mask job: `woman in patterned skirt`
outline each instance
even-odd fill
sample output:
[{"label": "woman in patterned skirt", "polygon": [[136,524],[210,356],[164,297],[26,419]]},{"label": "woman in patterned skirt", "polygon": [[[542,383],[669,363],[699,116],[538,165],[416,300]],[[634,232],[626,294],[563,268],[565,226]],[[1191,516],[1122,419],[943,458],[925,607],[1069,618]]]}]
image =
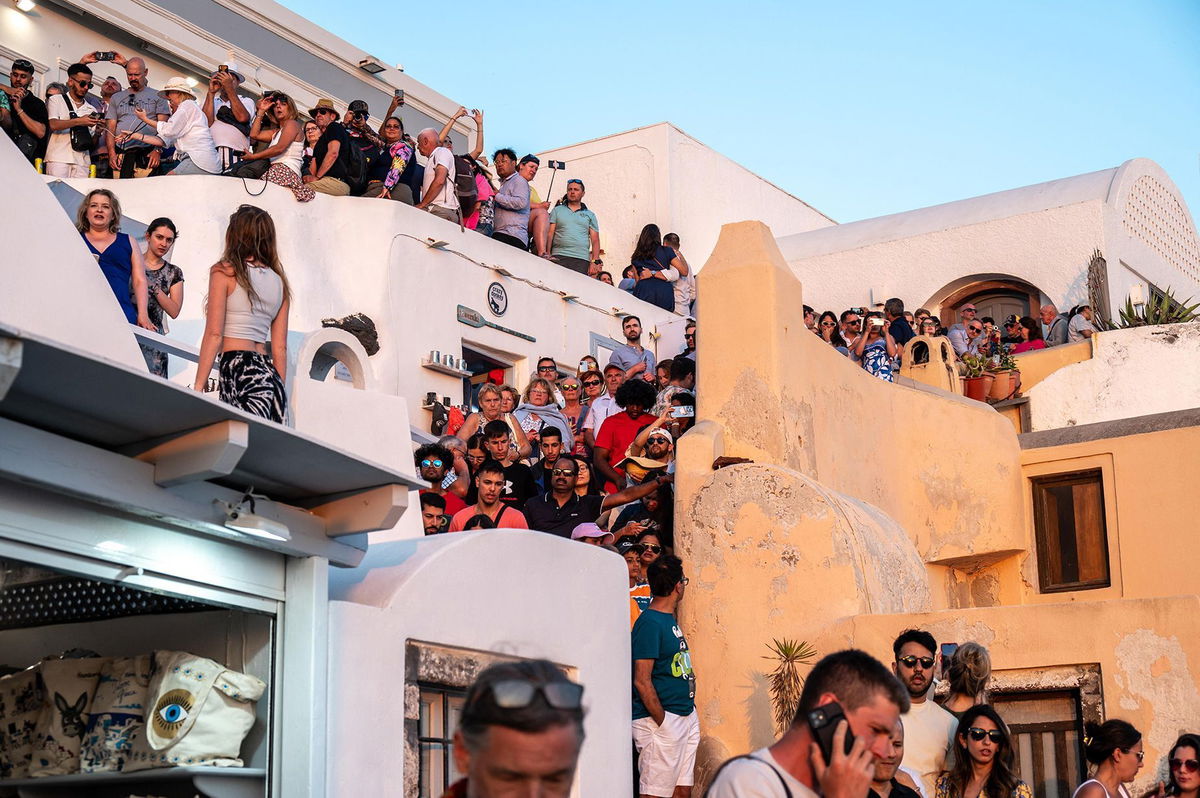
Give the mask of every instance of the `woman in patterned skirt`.
[{"label": "woman in patterned skirt", "polygon": [[[147,246],[143,258],[147,282],[147,314],[159,335],[166,333],[164,313],[176,319],[181,309],[184,291],[184,278],[181,268],[164,260],[177,236],[176,226],[169,218],[161,217],[153,220],[147,228],[146,237]],[[165,351],[141,344],[141,348],[150,372],[164,378],[168,376],[168,357]]]},{"label": "woman in patterned skirt", "polygon": [[206,320],[194,389],[202,392],[219,351],[219,395],[221,400],[245,411],[278,422],[283,422],[286,405],[284,386],[290,288],[278,258],[275,227],[268,212],[254,206],[242,205],[231,215],[225,238],[225,249],[220,262],[211,267],[206,310]]}]

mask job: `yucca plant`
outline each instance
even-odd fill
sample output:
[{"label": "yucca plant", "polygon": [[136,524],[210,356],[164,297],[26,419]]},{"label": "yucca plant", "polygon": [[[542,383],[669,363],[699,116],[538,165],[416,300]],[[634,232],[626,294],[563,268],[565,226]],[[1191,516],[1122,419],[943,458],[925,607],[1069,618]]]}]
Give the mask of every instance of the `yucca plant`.
[{"label": "yucca plant", "polygon": [[1182,302],[1175,299],[1172,291],[1169,287],[1163,294],[1152,293],[1150,300],[1139,308],[1134,306],[1130,298],[1127,298],[1124,308],[1119,310],[1120,320],[1117,328],[1124,328],[1190,322],[1200,320],[1200,303],[1190,304],[1191,298]]},{"label": "yucca plant", "polygon": [[780,735],[790,726],[798,709],[801,692],[804,684],[804,679],[799,670],[801,666],[809,664],[817,654],[816,648],[805,642],[785,638],[781,640],[775,638],[772,643],[767,645],[772,655],[763,658],[773,660],[776,664],[769,677],[769,687],[771,695],[777,731]]}]

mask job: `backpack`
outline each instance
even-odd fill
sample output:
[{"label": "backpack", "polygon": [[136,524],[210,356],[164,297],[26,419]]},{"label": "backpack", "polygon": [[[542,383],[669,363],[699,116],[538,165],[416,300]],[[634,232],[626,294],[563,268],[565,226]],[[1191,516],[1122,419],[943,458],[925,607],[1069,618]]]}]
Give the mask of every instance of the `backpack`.
[{"label": "backpack", "polygon": [[466,216],[471,213],[478,199],[478,190],[475,179],[475,169],[473,160],[463,155],[454,155],[454,162],[456,171],[455,186],[455,192],[459,201],[462,214]]},{"label": "backpack", "polygon": [[346,181],[354,195],[360,195],[366,186],[369,167],[366,155],[354,140],[350,139],[349,146],[343,148],[346,156],[344,164],[346,172]]}]

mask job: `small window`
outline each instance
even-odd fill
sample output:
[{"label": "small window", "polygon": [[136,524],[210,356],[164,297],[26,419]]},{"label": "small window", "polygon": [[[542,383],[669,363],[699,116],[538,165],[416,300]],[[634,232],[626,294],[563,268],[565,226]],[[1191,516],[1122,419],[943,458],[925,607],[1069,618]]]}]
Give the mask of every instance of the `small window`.
[{"label": "small window", "polygon": [[1093,470],[1033,479],[1033,498],[1040,588],[1043,593],[1107,587],[1110,582],[1102,477],[1100,470]]},{"label": "small window", "polygon": [[419,756],[419,798],[439,798],[460,776],[455,767],[453,756],[453,735],[458,726],[466,691],[435,685],[421,684],[420,689],[420,702],[418,732]]}]

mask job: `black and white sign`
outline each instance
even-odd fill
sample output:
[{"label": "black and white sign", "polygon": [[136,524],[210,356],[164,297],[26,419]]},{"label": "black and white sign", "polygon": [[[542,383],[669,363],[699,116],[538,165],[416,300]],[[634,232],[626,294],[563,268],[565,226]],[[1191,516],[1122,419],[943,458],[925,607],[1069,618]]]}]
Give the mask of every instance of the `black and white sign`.
[{"label": "black and white sign", "polygon": [[508,308],[508,297],[505,289],[499,282],[493,282],[488,286],[487,297],[488,307],[493,314],[497,316],[503,316]]}]

